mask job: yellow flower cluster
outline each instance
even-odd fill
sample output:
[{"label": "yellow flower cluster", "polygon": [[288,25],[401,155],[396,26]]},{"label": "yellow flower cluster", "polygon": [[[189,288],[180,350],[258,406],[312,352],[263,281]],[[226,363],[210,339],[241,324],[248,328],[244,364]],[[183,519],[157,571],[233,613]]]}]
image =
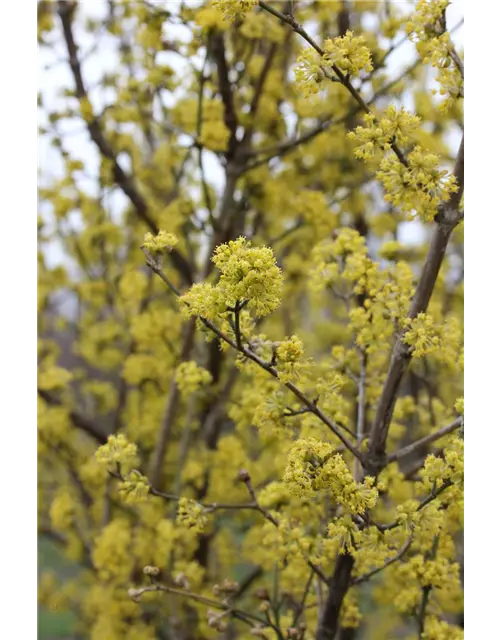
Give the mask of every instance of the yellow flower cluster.
[{"label": "yellow flower cluster", "polygon": [[289,504],[291,498],[290,493],[286,485],[282,482],[271,482],[258,493],[258,501],[261,506],[267,509],[276,509],[283,505]]},{"label": "yellow flower cluster", "polygon": [[325,39],[323,46],[324,53],[321,57],[313,48],[306,48],[302,50],[297,59],[298,65],[295,70],[295,77],[297,85],[305,96],[317,94],[324,80],[334,78],[333,67],[335,66],[343,73],[356,76],[363,70],[370,72],[373,68],[370,53],[363,36],[354,36],[353,32],[347,31],[345,35],[333,39]]},{"label": "yellow flower cluster", "polygon": [[187,498],[181,498],[178,503],[177,520],[178,524],[197,533],[203,532],[208,520],[203,506],[194,500],[191,500]]},{"label": "yellow flower cluster", "polygon": [[354,154],[357,158],[368,160],[375,157],[381,152],[390,150],[392,141],[401,144],[407,143],[413,132],[418,128],[420,121],[419,117],[411,114],[403,108],[397,109],[394,105],[390,105],[383,113],[378,121],[373,114],[364,114],[365,126],[357,126],[355,130],[348,133],[348,138],[359,144],[355,149]]},{"label": "yellow flower cluster", "polygon": [[203,121],[200,135],[198,140],[201,145],[215,152],[221,152],[225,151],[231,134],[230,131],[222,121]]},{"label": "yellow flower cluster", "polygon": [[134,353],[127,357],[123,366],[122,375],[124,380],[133,385],[140,385],[143,381],[150,380],[154,380],[158,383],[166,379],[168,371],[167,363],[159,358],[157,354]]},{"label": "yellow flower cluster", "polygon": [[57,390],[65,388],[74,376],[67,370],[57,366],[52,366],[40,372],[38,378],[38,387],[46,391]]},{"label": "yellow flower cluster", "polygon": [[75,500],[68,491],[62,491],[56,495],[51,504],[49,514],[52,525],[57,529],[64,531],[70,528],[73,523],[75,515]]},{"label": "yellow flower cluster", "polygon": [[424,466],[420,474],[424,488],[429,491],[435,488],[439,489],[446,481],[450,481],[460,488],[463,486],[464,476],[464,440],[456,436],[444,450],[443,458],[432,455],[427,456]]},{"label": "yellow flower cluster", "polygon": [[408,561],[398,565],[395,571],[401,588],[395,598],[394,605],[401,613],[410,613],[421,600],[421,587],[430,587],[440,592],[456,590],[460,588],[459,567],[458,563],[452,563],[440,553],[435,559],[427,559],[420,553],[411,557]]},{"label": "yellow flower cluster", "polygon": [[87,97],[79,99],[80,112],[83,119],[87,122],[91,122],[94,118],[93,108],[92,105]]},{"label": "yellow flower cluster", "polygon": [[132,539],[130,526],[128,522],[125,518],[116,518],[103,528],[100,534],[95,541],[92,556],[93,563],[101,579],[106,580],[113,578],[120,579],[124,582],[128,579],[132,564],[131,547]]},{"label": "yellow flower cluster", "polygon": [[237,240],[218,246],[212,259],[221,274],[219,281],[215,286],[205,283],[197,283],[180,300],[188,305],[185,310],[190,317],[198,315],[207,318],[212,318],[237,304],[245,304],[247,309],[259,317],[267,315],[276,309],[280,305],[283,280],[281,271],[277,265],[272,250],[266,247],[253,247],[242,236]]},{"label": "yellow flower cluster", "polygon": [[[335,226],[337,221],[337,217],[330,209],[326,200],[324,193],[316,190],[307,190],[298,194],[294,194],[287,206],[291,209],[296,210],[298,215],[302,217],[308,226],[309,224],[317,233],[319,237],[324,237],[329,236]],[[279,203],[283,202],[282,191],[279,198]]]},{"label": "yellow flower cluster", "polygon": [[403,338],[406,344],[410,346],[413,356],[417,358],[432,355],[441,362],[451,367],[455,367],[457,363],[457,359],[461,349],[461,345],[462,337],[458,322],[453,316],[443,323],[438,323],[429,313],[419,313],[416,318],[405,320],[406,331]]},{"label": "yellow flower cluster", "polygon": [[166,251],[170,251],[178,242],[178,238],[173,234],[169,233],[164,230],[160,230],[158,234],[154,235],[149,232],[145,234],[143,247],[154,254],[160,254]]},{"label": "yellow flower cluster", "polygon": [[204,5],[195,13],[195,23],[201,27],[202,31],[216,30],[221,31],[225,31],[231,26],[218,9],[211,5]]},{"label": "yellow flower cluster", "polygon": [[103,414],[107,414],[116,406],[117,400],[117,395],[116,388],[111,383],[97,380],[91,380],[82,385],[85,392],[91,400],[95,408],[96,412]]},{"label": "yellow flower cluster", "polygon": [[436,154],[424,152],[418,145],[408,156],[408,167],[401,163],[394,153],[383,159],[380,164],[380,169],[376,175],[386,190],[385,200],[400,208],[403,212],[411,214],[416,213],[423,221],[432,221],[436,215],[439,204],[448,201],[452,193],[457,191],[456,178],[447,171],[439,168],[439,158]]},{"label": "yellow flower cluster", "polygon": [[120,495],[125,502],[129,504],[136,504],[146,501],[150,488],[149,480],[137,470],[133,469],[126,475],[124,479],[119,485],[119,491]]},{"label": "yellow flower cluster", "polygon": [[[320,290],[335,283],[342,274],[352,282],[356,283],[356,287],[360,293],[362,285],[359,279],[367,269],[371,271],[372,264],[367,257],[367,249],[363,238],[355,229],[342,228],[333,242],[330,240],[321,242],[313,248],[312,256],[314,265],[311,275],[311,285],[313,289]],[[363,280],[363,284],[366,283],[366,272]]]},{"label": "yellow flower cluster", "polygon": [[284,30],[276,20],[263,12],[258,13],[248,13],[239,31],[239,35],[252,40],[257,40],[265,37],[269,41],[278,43],[283,41],[286,32]]},{"label": "yellow flower cluster", "polygon": [[[450,34],[446,29],[445,12],[450,3],[449,0],[419,0],[415,12],[407,23],[406,30],[417,43],[417,49],[423,61],[438,69],[437,80],[440,86],[439,93],[447,98],[439,106],[444,111],[448,110],[456,101],[459,97],[463,97],[463,80],[462,75],[451,53],[452,45]],[[434,89],[432,93],[437,93]]]},{"label": "yellow flower cluster", "polygon": [[258,4],[258,0],[213,0],[213,6],[224,15],[225,20],[232,21],[237,18],[245,16],[249,12]]},{"label": "yellow flower cluster", "polygon": [[341,613],[341,623],[343,628],[357,628],[361,625],[362,616],[354,590],[350,589],[347,593],[342,604]]},{"label": "yellow flower cluster", "polygon": [[201,367],[194,361],[188,361],[180,364],[177,368],[175,374],[175,380],[179,388],[181,394],[185,397],[195,392],[204,386],[210,384],[212,377],[208,371]]},{"label": "yellow flower cluster", "polygon": [[142,351],[150,351],[156,356],[160,354],[171,337],[176,336],[181,324],[179,314],[173,310],[162,308],[157,309],[150,307],[147,310],[131,318],[131,334],[137,345],[137,350]]},{"label": "yellow flower cluster", "polygon": [[293,378],[298,376],[299,362],[304,354],[304,349],[302,341],[296,336],[294,335],[289,338],[281,342],[277,348],[276,352],[278,363],[277,367],[279,374],[279,378],[284,382],[291,381]]},{"label": "yellow flower cluster", "polygon": [[352,31],[347,31],[345,35],[330,39],[325,40],[324,45],[324,53],[323,60],[330,66],[336,65],[343,73],[356,76],[364,69],[367,73],[373,69],[370,52],[363,36],[355,36]]},{"label": "yellow flower cluster", "polygon": [[265,439],[271,438],[278,434],[284,435],[290,433],[290,426],[284,416],[285,406],[283,395],[279,392],[275,392],[265,397],[257,406],[253,415],[252,421],[259,429],[261,433],[261,437]]},{"label": "yellow flower cluster", "polygon": [[456,625],[451,624],[432,615],[427,617],[425,623],[425,630],[422,636],[423,640],[464,640],[464,630]]},{"label": "yellow flower cluster", "polygon": [[124,470],[128,470],[137,463],[137,446],[129,442],[124,434],[120,434],[116,435],[110,435],[106,444],[99,447],[95,454],[96,458],[99,463],[107,466],[119,464]]},{"label": "yellow flower cluster", "polygon": [[306,97],[317,94],[323,82],[327,77],[328,68],[325,70],[321,64],[321,60],[316,51],[311,48],[304,48],[299,55],[297,59],[298,64],[295,70],[295,78],[296,84],[302,94]]},{"label": "yellow flower cluster", "polygon": [[[127,269],[123,274],[119,282],[118,289],[125,308],[133,313],[137,312],[147,286],[147,279],[145,274],[135,269]],[[94,290],[90,290],[89,294],[94,296],[94,301],[102,296],[102,292],[99,287]],[[101,302],[99,306],[105,303]]]},{"label": "yellow flower cluster", "polygon": [[426,40],[440,35],[444,32],[445,26],[445,12],[450,3],[450,0],[419,0],[416,6],[416,10],[407,24],[407,33],[413,33],[421,39]]},{"label": "yellow flower cluster", "polygon": [[362,484],[356,483],[347,465],[340,454],[335,454],[333,446],[328,443],[311,438],[298,440],[292,447],[289,453],[287,466],[282,479],[294,494],[313,497],[317,491],[326,491],[331,494],[332,498],[352,513],[360,514],[375,506],[378,496],[378,491],[373,487],[374,479],[366,476]]},{"label": "yellow flower cluster", "polygon": [[355,552],[355,543],[359,536],[359,531],[352,519],[348,514],[335,519],[334,521],[329,523],[327,529],[328,537],[334,540],[338,545],[338,552],[342,554],[348,552],[352,554]]}]

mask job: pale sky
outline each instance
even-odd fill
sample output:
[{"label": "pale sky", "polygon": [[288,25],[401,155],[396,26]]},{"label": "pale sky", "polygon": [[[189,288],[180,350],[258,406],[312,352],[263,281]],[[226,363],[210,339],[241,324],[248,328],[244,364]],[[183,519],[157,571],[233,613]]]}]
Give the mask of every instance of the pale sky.
[{"label": "pale sky", "polygon": [[[62,38],[55,54],[43,47],[39,49],[39,89],[43,94],[47,106],[53,109],[64,102],[56,95],[61,86],[73,87],[73,80],[65,60],[66,54]],[[114,47],[114,38],[102,38],[97,50],[86,57],[83,67],[84,78],[88,87],[92,102],[98,107],[103,104],[102,89],[96,83],[104,70],[113,70],[119,62]],[[84,161],[88,174],[97,175],[97,153],[83,125],[79,123],[66,123],[60,129],[70,134],[66,139],[66,146],[74,156]],[[38,149],[40,174],[39,183],[41,187],[51,182],[51,178],[61,174],[59,155],[43,138],[39,136]],[[415,46],[409,41],[400,47],[388,60],[388,74],[396,74],[416,58]],[[223,173],[218,161],[207,152],[205,159],[207,177],[210,183],[221,189],[223,183]],[[85,8],[86,15],[98,18],[107,14],[107,3],[103,0],[80,0],[80,5]],[[415,222],[404,223],[400,231],[401,242],[421,242],[422,237]],[[463,0],[453,0],[447,11],[448,28],[451,28],[463,19]],[[86,36],[77,24],[75,31],[76,39],[80,49],[80,56],[91,50],[94,44],[93,38]],[[115,190],[107,204],[111,211],[121,209],[124,201],[123,196]],[[51,264],[60,263],[64,258],[60,248],[55,245],[50,248],[48,259]],[[182,63],[177,55],[164,52],[164,60],[176,68],[182,76]],[[463,26],[454,32],[453,39],[457,47],[461,49],[464,43],[464,31]],[[153,3],[159,6],[179,4],[178,0],[161,0]],[[413,2],[407,0],[398,0],[396,4],[411,8]],[[458,148],[459,138],[458,133],[449,143]],[[196,0],[192,0],[185,3],[195,6],[199,4]],[[176,27],[169,26],[170,32]],[[93,182],[88,181],[89,188]]]}]

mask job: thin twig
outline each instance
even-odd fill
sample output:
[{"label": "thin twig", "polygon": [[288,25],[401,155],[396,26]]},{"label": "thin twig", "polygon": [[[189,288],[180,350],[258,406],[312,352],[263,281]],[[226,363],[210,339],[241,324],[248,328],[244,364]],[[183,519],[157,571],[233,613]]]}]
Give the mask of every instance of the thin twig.
[{"label": "thin twig", "polygon": [[[74,426],[92,437],[101,444],[105,444],[107,441],[107,434],[100,428],[98,424],[76,411],[72,410],[69,414],[70,419]],[[38,388],[37,390],[38,394],[44,401],[53,406],[60,406],[64,403],[52,394],[42,389]]]},{"label": "thin twig", "polygon": [[[424,636],[426,611],[428,604],[432,587],[431,585],[427,585],[422,588],[422,596],[420,605],[419,610],[417,614],[417,621],[419,636],[419,640],[421,640]],[[427,554],[426,559],[431,559],[435,557],[439,541],[439,534],[434,537],[433,545],[431,551]]]},{"label": "thin twig", "polygon": [[[161,473],[165,455],[179,404],[180,394],[178,386],[173,374],[166,405],[155,448],[152,455],[150,477],[153,485],[159,485],[161,480]],[[184,333],[179,358],[179,363],[185,362],[189,358],[194,342],[196,323],[195,319],[191,317],[184,327]]]},{"label": "thin twig", "polygon": [[254,615],[232,607],[231,604],[219,601],[188,591],[172,587],[159,583],[130,589],[129,594],[132,600],[137,601],[144,593],[151,592],[156,592],[160,591],[175,595],[179,595],[216,609],[229,612],[228,614],[245,622],[251,626],[255,625],[250,621],[252,620],[266,626],[270,624],[264,619]]},{"label": "thin twig", "polygon": [[[287,382],[283,384],[315,415],[327,426],[329,430],[337,436],[348,450],[358,459],[363,463],[363,456],[359,450],[343,435],[341,429],[345,430],[351,435],[353,435],[351,431],[343,425],[338,425],[325,415],[315,402],[310,400],[300,389],[290,382]],[[211,321],[198,316],[199,320],[222,340],[249,359],[257,364],[275,378],[279,380],[279,374],[275,367],[266,362],[250,349],[242,344],[240,346],[233,340],[225,334]],[[180,295],[180,293],[170,282],[163,272],[160,266],[154,260],[148,259],[148,252],[143,248],[148,266],[159,276],[176,295]]]},{"label": "thin twig", "polygon": [[[435,489],[428,495],[424,499],[420,501],[419,505],[416,510],[417,513],[421,510],[445,491],[445,490],[453,485],[453,482],[450,480],[446,480],[439,488]],[[394,529],[401,525],[401,522],[398,520],[388,525],[381,525],[374,523],[372,523],[378,530],[382,532]]]},{"label": "thin twig", "polygon": [[352,585],[357,585],[367,581],[377,574],[384,570],[396,562],[403,558],[403,557],[410,548],[413,541],[413,534],[411,534],[407,540],[401,548],[396,555],[384,562],[382,566],[364,574],[352,580]]},{"label": "thin twig", "polygon": [[424,437],[417,441],[406,446],[394,453],[389,455],[387,458],[387,463],[397,461],[411,454],[425,446],[431,444],[436,441],[463,426],[463,418],[458,418],[448,425]]},{"label": "thin twig", "polygon": [[[359,449],[364,437],[365,423],[366,399],[366,378],[367,356],[366,352],[360,348],[360,372],[358,380],[358,397],[357,410],[356,441],[358,449]],[[355,460],[355,480],[360,482],[361,478],[362,470],[359,460]]]},{"label": "thin twig", "polygon": [[[256,509],[270,522],[276,527],[279,527],[279,523],[273,515],[259,504],[255,491],[253,487],[249,473],[245,470],[241,470],[239,476],[241,480],[245,485],[251,497]],[[305,557],[306,562],[311,569],[320,579],[323,583],[328,584],[328,579],[320,568]]]},{"label": "thin twig", "polygon": [[299,606],[295,615],[291,626],[295,627],[299,620],[304,610],[306,602],[307,597],[313,581],[315,574],[314,570],[311,570],[310,574],[305,587]]}]

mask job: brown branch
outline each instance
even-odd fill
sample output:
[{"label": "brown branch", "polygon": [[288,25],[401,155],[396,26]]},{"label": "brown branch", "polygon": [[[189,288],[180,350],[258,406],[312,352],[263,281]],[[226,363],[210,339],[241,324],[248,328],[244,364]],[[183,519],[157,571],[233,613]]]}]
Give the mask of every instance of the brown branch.
[{"label": "brown branch", "polygon": [[[427,585],[422,588],[422,596],[419,610],[416,617],[419,635],[419,640],[420,640],[424,637],[426,612],[432,588],[432,585]],[[439,541],[439,535],[436,535],[434,539],[431,551],[426,555],[426,559],[429,560],[435,557]]]},{"label": "brown branch", "polygon": [[[101,444],[105,444],[107,441],[107,434],[100,429],[99,425],[90,419],[80,414],[79,412],[71,410],[69,412],[69,416],[71,421],[75,427],[81,430],[89,435]],[[62,401],[43,389],[38,388],[37,390],[38,394],[44,401],[53,406],[61,406],[65,405]]]},{"label": "brown branch", "polygon": [[[365,425],[366,401],[366,397],[367,355],[365,351],[360,349],[360,373],[358,381],[358,391],[357,414],[356,437],[357,446],[359,449],[364,437]],[[360,482],[361,478],[362,470],[358,461],[355,462],[355,480]]]},{"label": "brown branch", "polygon": [[232,601],[234,601],[238,598],[242,596],[252,585],[258,579],[263,575],[263,571],[262,567],[255,567],[239,584],[238,590],[232,597]]},{"label": "brown branch", "polygon": [[455,48],[451,43],[449,49],[450,55],[454,62],[462,78],[463,80],[464,78],[464,66],[462,61],[455,49]]},{"label": "brown branch", "polygon": [[[68,544],[67,538],[58,532],[50,528],[49,526],[42,525],[38,527],[37,531],[37,535],[45,537],[61,547],[67,548]],[[79,563],[82,566],[94,570],[91,556],[87,549],[85,549],[85,553]]]},{"label": "brown branch", "polygon": [[342,7],[339,12],[337,16],[337,22],[338,32],[340,36],[344,36],[350,28],[350,19],[349,8],[347,0],[342,0]]},{"label": "brown branch", "polygon": [[[464,190],[464,137],[462,140],[455,165],[454,174],[457,181],[458,191],[452,195],[449,201],[441,206],[436,219],[437,223],[432,234],[430,246],[407,318],[414,319],[420,313],[426,311],[439,274],[449,240],[454,228],[461,219],[461,214],[458,208]],[[411,359],[411,348],[404,342],[404,334],[399,336],[393,350],[388,372],[376,411],[371,430],[365,468],[375,475],[386,465],[386,442],[390,424],[400,385]]]},{"label": "brown branch", "polygon": [[129,589],[129,595],[133,601],[138,601],[143,594],[149,592],[156,592],[160,591],[175,595],[181,596],[220,610],[225,611],[230,615],[252,626],[254,626],[251,620],[255,621],[265,626],[270,626],[268,621],[253,614],[247,613],[238,609],[234,609],[230,603],[218,601],[189,591],[167,586],[159,583],[145,586],[138,588],[133,588]]},{"label": "brown branch", "polygon": [[338,627],[340,616],[341,607],[345,596],[350,586],[351,579],[351,575],[354,565],[354,559],[351,554],[347,553],[338,555],[333,576],[329,581],[329,588],[325,604],[320,618],[316,635],[316,640],[334,640]]},{"label": "brown branch", "polygon": [[[239,478],[245,485],[252,499],[252,506],[258,511],[270,522],[276,527],[279,527],[279,523],[273,515],[259,504],[254,487],[253,487],[249,473],[245,470],[241,470],[239,473]],[[320,579],[323,583],[328,584],[328,580],[322,570],[305,556],[303,556],[310,568]]]},{"label": "brown branch", "polygon": [[[431,502],[441,495],[445,490],[453,485],[453,482],[450,480],[446,480],[440,487],[432,490],[425,498],[421,500],[417,509],[416,508],[416,512],[418,512],[427,506]],[[387,525],[381,525],[374,523],[372,523],[378,530],[382,532],[394,529],[401,525],[401,521],[397,520],[392,523]]]},{"label": "brown branch", "polygon": [[357,585],[367,581],[377,574],[384,570],[396,562],[403,558],[403,557],[410,548],[413,541],[413,535],[410,535],[407,540],[395,556],[385,561],[383,565],[352,580],[351,585]]},{"label": "brown branch", "polygon": [[[175,380],[175,372],[172,376],[166,407],[162,421],[155,448],[152,456],[150,478],[153,485],[157,486],[160,485],[163,462],[172,430],[173,425],[177,412],[180,396],[179,388]],[[191,318],[184,326],[184,335],[179,357],[179,363],[186,361],[189,357],[193,346],[196,326],[196,322],[195,318]]]},{"label": "brown branch", "polygon": [[313,569],[311,571],[302,596],[301,601],[294,616],[294,618],[291,626],[295,628],[305,608],[306,601],[310,588],[312,584],[315,573]]},{"label": "brown branch", "polygon": [[[97,117],[86,123],[90,138],[98,148],[101,154],[112,163],[113,175],[117,184],[133,205],[138,216],[154,234],[158,232],[158,228],[155,222],[151,217],[146,201],[140,193],[132,177],[127,175],[119,163],[115,152],[104,135]],[[77,3],[67,0],[58,0],[58,12],[61,22],[71,70],[75,84],[76,96],[80,99],[88,99],[88,93],[84,84],[81,66],[78,56],[78,48],[73,35],[72,23]],[[191,284],[193,280],[190,263],[177,251],[173,250],[170,255],[173,265],[187,284]]]},{"label": "brown branch", "polygon": [[463,422],[462,418],[458,418],[448,425],[424,437],[417,441],[406,446],[387,457],[387,463],[398,461],[407,456],[451,433],[455,430],[462,426]]},{"label": "brown branch", "polygon": [[[346,447],[358,460],[363,461],[363,456],[350,441],[345,438],[340,430],[341,427],[328,418],[318,406],[315,402],[310,400],[306,395],[291,382],[287,382],[283,384],[315,415],[328,427],[330,431],[336,435]],[[275,378],[279,379],[278,371],[271,365],[263,360],[255,353],[243,345],[239,348],[237,344],[230,338],[224,334],[210,321],[200,317],[201,322],[215,333],[218,337],[251,360],[257,364]]]},{"label": "brown branch", "polygon": [[272,63],[277,50],[277,46],[274,42],[269,49],[262,69],[256,84],[249,111],[250,123],[244,134],[241,145],[243,148],[247,145],[245,143],[251,139],[255,124],[254,120],[257,112],[260,100],[266,79],[272,66]]},{"label": "brown branch", "polygon": [[224,39],[220,32],[212,35],[211,50],[217,69],[218,87],[224,107],[224,121],[231,134],[227,154],[231,157],[234,153],[236,145],[236,132],[238,125],[238,121],[234,103],[233,93],[231,83],[229,79],[229,70],[226,58]]},{"label": "brown branch", "polygon": [[[428,454],[425,453],[410,466],[406,469],[402,469],[404,476],[404,481],[409,481],[413,480],[415,476],[422,468],[425,463]],[[444,458],[444,448],[440,447],[433,452],[433,456],[440,458]]]}]

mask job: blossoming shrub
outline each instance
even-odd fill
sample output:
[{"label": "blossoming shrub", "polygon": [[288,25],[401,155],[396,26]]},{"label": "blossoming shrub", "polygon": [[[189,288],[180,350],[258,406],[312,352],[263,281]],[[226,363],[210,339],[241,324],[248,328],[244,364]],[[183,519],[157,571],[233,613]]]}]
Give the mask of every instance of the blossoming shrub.
[{"label": "blossoming shrub", "polygon": [[[46,570],[40,576],[39,595],[42,606],[74,612],[77,635],[91,640],[249,638],[324,640],[407,638],[433,640],[462,638],[463,410],[463,62],[447,17],[448,0],[420,0],[409,13],[401,3],[220,0],[209,2],[108,2],[94,15],[84,2],[38,2],[40,53],[52,61],[68,65],[63,84],[54,92],[43,79],[39,98],[41,139],[54,163],[41,165],[39,228],[39,535],[52,539],[76,567],[70,580]],[[414,43],[415,60],[405,68],[398,56],[402,43]],[[414,243],[405,243],[402,226],[413,231]]]}]

